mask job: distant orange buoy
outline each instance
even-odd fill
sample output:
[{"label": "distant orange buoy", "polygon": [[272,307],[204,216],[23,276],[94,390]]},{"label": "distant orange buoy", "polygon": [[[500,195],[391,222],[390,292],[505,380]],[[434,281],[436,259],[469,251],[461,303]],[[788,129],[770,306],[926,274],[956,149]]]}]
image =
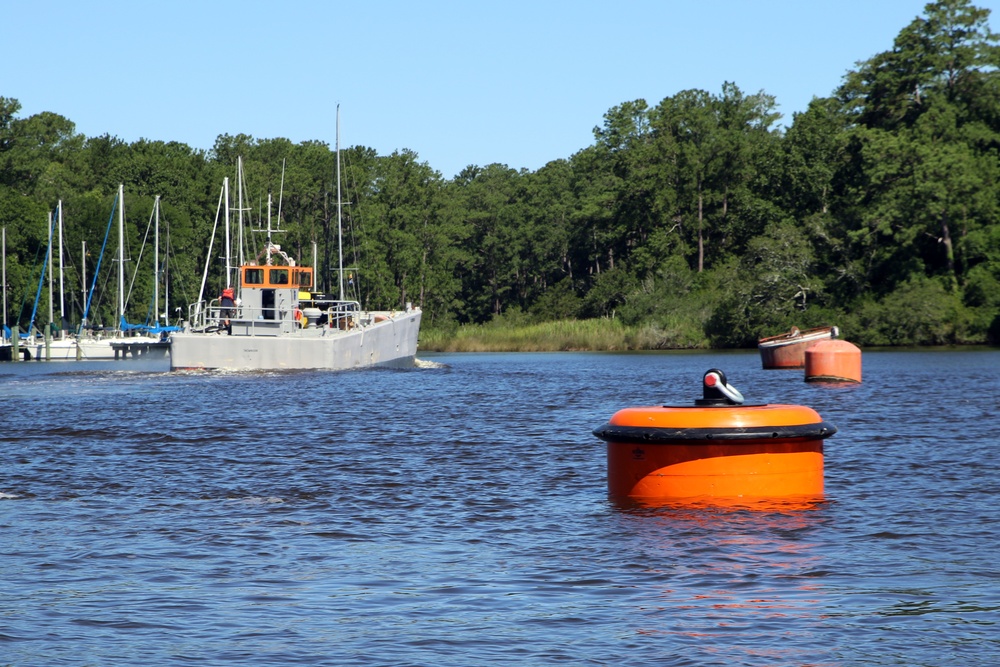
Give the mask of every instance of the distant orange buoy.
[{"label": "distant orange buoy", "polygon": [[826,340],[816,344],[805,352],[805,381],[850,382],[860,383],[862,379],[862,373],[861,350],[855,345],[845,340]]},{"label": "distant orange buoy", "polygon": [[615,413],[608,423],[593,432],[607,443],[609,494],[616,497],[671,499],[723,499],[742,498],[817,497],[823,494],[823,440],[836,432],[836,427],[826,422],[811,408],[793,405],[743,405],[743,396],[727,383],[723,372],[712,368],[703,377],[703,398],[695,401],[694,407],[659,406],[626,408]]}]

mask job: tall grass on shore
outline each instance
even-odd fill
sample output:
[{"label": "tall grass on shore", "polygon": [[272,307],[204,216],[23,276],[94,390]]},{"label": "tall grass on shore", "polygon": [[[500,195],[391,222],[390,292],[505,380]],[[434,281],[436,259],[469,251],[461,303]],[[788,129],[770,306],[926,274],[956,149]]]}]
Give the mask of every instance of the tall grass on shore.
[{"label": "tall grass on shore", "polygon": [[708,344],[704,339],[672,335],[652,325],[628,326],[615,319],[590,319],[586,320],[566,320],[510,325],[485,324],[481,325],[465,325],[447,330],[429,328],[421,331],[419,344],[420,350],[440,352],[523,352],[546,351],[622,351],[702,348]]}]

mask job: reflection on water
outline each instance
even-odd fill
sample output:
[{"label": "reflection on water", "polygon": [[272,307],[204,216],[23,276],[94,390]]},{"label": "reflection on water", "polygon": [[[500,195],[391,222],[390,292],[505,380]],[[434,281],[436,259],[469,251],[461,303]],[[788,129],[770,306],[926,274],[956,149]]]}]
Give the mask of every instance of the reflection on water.
[{"label": "reflection on water", "polygon": [[735,513],[750,512],[785,514],[796,516],[801,512],[819,509],[826,500],[824,496],[785,496],[773,498],[713,497],[665,498],[631,497],[610,496],[609,501],[614,508],[627,513],[642,513],[645,509],[649,515],[659,515],[661,510],[672,510],[683,513],[695,513],[699,515],[713,515],[717,512]]},{"label": "reflection on water", "polygon": [[[5,583],[0,592],[0,664],[38,666],[95,664],[356,665],[992,665],[999,651],[1000,591],[988,554],[1000,519],[1000,480],[994,451],[1000,411],[999,352],[866,354],[864,384],[840,388],[805,382],[794,372],[761,371],[756,354],[642,354],[432,355],[416,370],[345,373],[187,374],[104,369],[66,373],[1,372],[0,549]],[[840,430],[825,442],[825,496],[772,502],[665,503],[607,498],[605,445],[590,433],[623,406],[687,403],[698,395],[704,370],[720,367],[751,402],[808,405]]]},{"label": "reflection on water", "polygon": [[734,664],[835,665],[837,648],[824,628],[828,606],[821,580],[828,573],[816,536],[826,520],[821,511],[823,500],[722,507],[712,502],[683,504],[615,503],[645,560],[657,563],[657,569],[663,576],[649,592],[648,601],[636,610],[637,634],[661,638],[691,657],[699,656],[692,664],[714,658]]}]

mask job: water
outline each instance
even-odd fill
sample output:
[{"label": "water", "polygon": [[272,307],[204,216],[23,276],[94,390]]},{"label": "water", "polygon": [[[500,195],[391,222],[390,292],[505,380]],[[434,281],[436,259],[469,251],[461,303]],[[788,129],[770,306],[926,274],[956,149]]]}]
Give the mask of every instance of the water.
[{"label": "water", "polygon": [[[995,559],[1000,502],[997,459],[1000,351],[865,352],[863,385],[837,386],[803,383],[801,371],[763,371],[755,353],[425,355],[421,369],[340,373],[186,374],[128,365],[0,365],[0,665],[511,665],[994,665],[1000,652],[1000,570]],[[826,444],[826,501],[808,510],[643,507],[608,501],[604,444],[590,433],[623,406],[687,403],[699,396],[701,375],[720,367],[751,402],[807,404],[840,429]]]}]

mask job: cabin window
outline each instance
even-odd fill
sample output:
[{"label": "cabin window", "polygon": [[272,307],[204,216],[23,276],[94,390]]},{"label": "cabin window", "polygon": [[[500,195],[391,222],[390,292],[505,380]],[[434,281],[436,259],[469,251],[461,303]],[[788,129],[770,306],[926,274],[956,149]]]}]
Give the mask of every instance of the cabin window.
[{"label": "cabin window", "polygon": [[264,270],[260,268],[248,268],[244,270],[243,281],[243,285],[261,285],[264,281]]},{"label": "cabin window", "polygon": [[312,284],[312,278],[311,271],[305,270],[296,270],[294,278],[295,276],[296,285],[301,288],[311,288]]},{"label": "cabin window", "polygon": [[270,269],[269,282],[274,285],[287,285],[289,282],[289,273],[287,268],[281,268],[277,269]]}]

